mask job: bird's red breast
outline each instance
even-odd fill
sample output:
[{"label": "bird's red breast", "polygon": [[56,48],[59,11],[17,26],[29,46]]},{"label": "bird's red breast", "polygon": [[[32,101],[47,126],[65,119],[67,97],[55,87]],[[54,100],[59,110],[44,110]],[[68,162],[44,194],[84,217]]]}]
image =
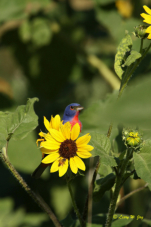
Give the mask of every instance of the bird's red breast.
[{"label": "bird's red breast", "polygon": [[78,118],[79,114],[79,112],[77,112],[75,116],[74,116],[70,122],[71,126],[71,129],[77,122],[80,126],[80,133],[82,129],[82,124]]}]

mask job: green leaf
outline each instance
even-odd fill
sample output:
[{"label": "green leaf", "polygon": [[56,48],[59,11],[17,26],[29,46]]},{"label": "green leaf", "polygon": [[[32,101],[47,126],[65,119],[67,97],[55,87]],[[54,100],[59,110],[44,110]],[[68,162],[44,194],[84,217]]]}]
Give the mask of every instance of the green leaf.
[{"label": "green leaf", "polygon": [[35,113],[33,107],[34,102],[39,100],[36,98],[32,98],[27,101],[27,105],[23,105],[18,107],[14,113],[8,112],[0,112],[0,126],[1,124],[0,131],[0,151],[5,145],[6,147],[6,142],[11,138],[18,139],[22,139],[26,137],[38,124],[38,117]]},{"label": "green leaf", "polygon": [[31,28],[32,32],[31,37],[32,41],[38,46],[40,46],[47,45],[50,41],[52,37],[52,32],[47,20],[45,19],[37,18],[33,20],[31,24]]},{"label": "green leaf", "polygon": [[101,164],[99,168],[98,172],[102,178],[102,176],[105,176],[109,174],[112,173],[112,168],[111,167],[106,165],[102,163]]},{"label": "green leaf", "polygon": [[134,165],[137,173],[139,177],[148,183],[151,184],[151,158],[150,151],[149,153],[147,149],[146,148],[146,153],[142,153],[138,154],[134,152],[133,156],[134,158]]},{"label": "green leaf", "polygon": [[[141,151],[146,147],[150,146],[151,148],[151,140],[149,139],[143,141],[144,146],[142,147]],[[142,151],[142,153],[143,153],[143,152]]]},{"label": "green leaf", "polygon": [[151,146],[150,146],[146,144],[141,148],[140,153],[147,153],[151,154]]},{"label": "green leaf", "polygon": [[112,226],[113,227],[124,227],[129,224],[129,223],[133,221],[133,219],[130,214],[130,217],[129,215],[121,214],[114,214],[113,218],[115,219],[115,218],[117,219],[113,221]]},{"label": "green leaf", "polygon": [[[34,131],[29,134],[22,140],[10,140],[8,148],[8,152],[10,160],[17,170],[21,171],[24,173],[26,173],[31,174],[41,162],[42,156],[40,149],[37,147],[36,142],[37,137],[36,136],[35,132]],[[49,172],[47,169],[42,175],[42,177],[47,176],[45,175],[49,176]]]},{"label": "green leaf", "polygon": [[109,138],[105,135],[95,132],[91,132],[91,143],[92,143],[94,144],[96,149],[98,150],[100,149],[108,154],[110,153],[111,148],[111,144]]},{"label": "green leaf", "polygon": [[129,34],[126,34],[125,36],[120,43],[117,50],[117,54],[115,56],[115,60],[114,67],[115,71],[119,77],[121,79],[122,79],[122,75],[124,72],[124,70],[122,68],[122,64],[124,60],[124,58],[126,54],[126,52],[130,51],[132,46],[132,40]]},{"label": "green leaf", "polygon": [[151,226],[151,220],[147,219],[142,219],[142,223],[143,222],[147,224],[147,226]]},{"label": "green leaf", "polygon": [[98,180],[96,180],[96,184],[94,189],[93,196],[95,202],[99,202],[99,200],[103,197],[104,193],[112,188],[115,182],[115,178],[116,178],[114,174],[112,173],[111,173],[105,177]]},{"label": "green leaf", "polygon": [[10,113],[8,116],[7,123],[7,131],[8,135],[11,134],[13,139],[22,139],[26,137],[31,131],[35,129],[38,124],[38,117],[35,113],[33,106],[33,105],[37,100],[38,102],[38,98],[31,98],[33,99],[28,99],[27,103],[28,104],[19,106],[14,113]]},{"label": "green leaf", "polygon": [[109,155],[111,147],[111,145],[110,141],[107,137],[107,136],[101,134],[96,132],[91,132],[91,139],[90,143],[94,148],[95,149],[91,151],[91,152],[93,156],[100,156],[101,158],[101,163],[102,163],[108,166],[108,165],[111,166],[115,166],[117,165],[113,157]]},{"label": "green leaf", "polygon": [[142,56],[141,55],[139,52],[138,52],[134,50],[132,50],[130,54],[127,58],[125,62],[122,66],[124,67],[125,66],[129,66],[133,63]]},{"label": "green leaf", "polygon": [[[115,219],[113,219],[112,226],[113,227],[124,227],[128,225],[129,223],[133,221],[132,215],[128,216],[129,215],[121,214],[118,213],[113,216],[117,218]],[[108,215],[104,214],[99,214],[92,216],[92,227],[104,227],[106,222],[106,216]]]}]

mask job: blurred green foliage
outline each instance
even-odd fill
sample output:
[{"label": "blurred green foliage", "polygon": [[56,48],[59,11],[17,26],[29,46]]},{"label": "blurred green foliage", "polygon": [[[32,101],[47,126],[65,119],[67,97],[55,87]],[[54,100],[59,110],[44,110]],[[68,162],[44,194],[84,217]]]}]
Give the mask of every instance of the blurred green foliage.
[{"label": "blurred green foliage", "polygon": [[[132,34],[135,25],[143,24],[139,14],[143,12],[143,3],[151,7],[150,2],[146,0],[135,1],[135,0],[128,1],[132,9],[127,18],[115,0],[93,0],[85,1],[69,0],[1,0],[0,5],[0,109],[8,111],[26,103],[27,98],[38,97],[40,102],[35,103],[35,111],[39,117],[39,125],[35,132],[30,133],[25,139],[18,141],[10,141],[8,149],[8,155],[13,164],[29,184],[50,204],[60,220],[64,219],[71,210],[71,224],[75,217],[64,179],[59,179],[57,173],[50,175],[48,169],[39,180],[32,179],[31,174],[40,162],[41,154],[35,143],[38,132],[44,129],[43,122],[43,115],[50,119],[51,115],[62,114],[66,105],[72,102],[77,102],[86,107],[80,118],[83,124],[83,133],[95,131],[106,135],[111,119],[115,122],[111,137],[111,144],[106,143],[116,153],[123,151],[125,147],[122,141],[122,125],[135,124],[143,130],[145,139],[150,138],[150,86],[151,62],[149,53],[140,66],[130,82],[130,87],[137,87],[128,91],[118,104],[116,108],[110,105],[117,96],[117,92],[112,93],[112,89],[104,75],[104,71],[87,60],[90,55],[95,55],[97,59],[103,62],[116,78],[113,67],[117,47],[125,35],[125,30]],[[0,162],[0,226],[21,227],[45,227],[53,225],[37,206],[12,177],[4,166]],[[78,176],[73,183],[74,192],[78,206],[81,212],[87,194],[89,169],[92,170],[98,158],[94,158],[94,163],[91,167],[89,161],[86,161],[87,169],[85,178]],[[130,209],[132,202],[131,198],[125,202],[125,208],[120,207],[118,212],[128,214],[140,215],[150,220],[151,206],[148,202],[151,197],[150,193],[146,192],[140,208],[137,204],[138,196],[133,203],[133,210]],[[101,213],[107,213],[109,202],[109,192],[106,192],[99,202],[93,204],[93,214],[96,221],[93,227],[100,226]],[[111,172],[111,168],[106,166],[106,162],[113,161],[109,155],[107,145],[101,145],[108,152],[98,172],[104,177]],[[139,52],[140,40],[132,35],[133,48]],[[131,181],[127,181],[125,188],[125,193],[132,189]],[[135,221],[128,226],[144,226],[140,221]],[[5,144],[5,130],[1,138]],[[129,220],[122,225],[128,225]],[[146,152],[145,159],[148,167]],[[146,46],[149,41],[145,41]],[[97,140],[92,142],[96,144]]]}]

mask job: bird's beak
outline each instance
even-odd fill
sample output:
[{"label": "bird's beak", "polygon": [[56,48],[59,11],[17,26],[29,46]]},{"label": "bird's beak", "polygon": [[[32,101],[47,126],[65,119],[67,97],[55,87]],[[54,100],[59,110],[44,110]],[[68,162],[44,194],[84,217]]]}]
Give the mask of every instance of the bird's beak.
[{"label": "bird's beak", "polygon": [[84,107],[80,106],[76,106],[74,107],[76,111],[80,111],[84,109]]}]

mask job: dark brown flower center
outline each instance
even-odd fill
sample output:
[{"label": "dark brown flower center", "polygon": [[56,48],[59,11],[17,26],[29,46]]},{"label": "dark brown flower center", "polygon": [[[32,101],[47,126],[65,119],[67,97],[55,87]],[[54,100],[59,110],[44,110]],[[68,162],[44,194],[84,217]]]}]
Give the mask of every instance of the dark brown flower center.
[{"label": "dark brown flower center", "polygon": [[75,156],[76,154],[77,149],[76,142],[72,140],[68,140],[69,139],[65,140],[65,141],[61,143],[59,150],[59,153],[61,157],[68,159]]}]

